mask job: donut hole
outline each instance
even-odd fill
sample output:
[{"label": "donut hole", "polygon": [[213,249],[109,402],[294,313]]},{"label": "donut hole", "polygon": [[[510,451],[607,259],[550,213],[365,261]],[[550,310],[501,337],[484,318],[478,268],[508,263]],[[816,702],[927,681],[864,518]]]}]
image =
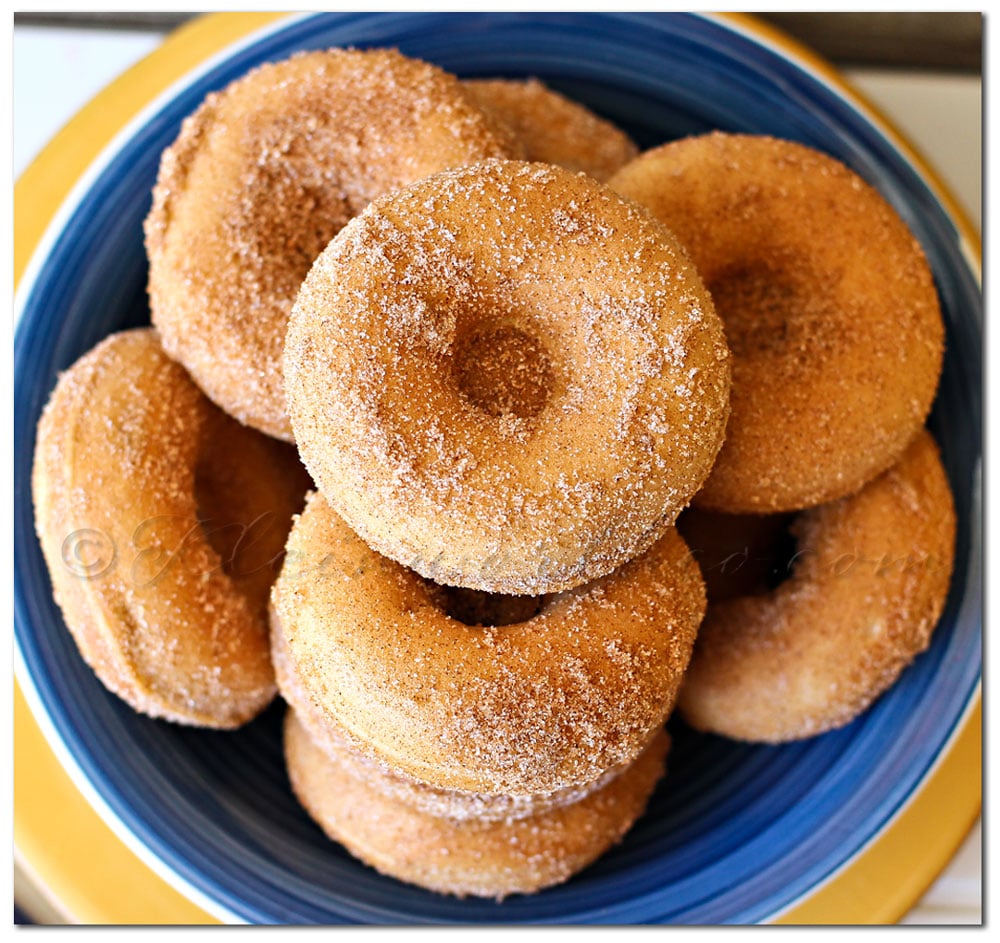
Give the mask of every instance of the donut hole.
[{"label": "donut hole", "polygon": [[555,375],[551,359],[543,344],[535,337],[515,326],[505,325],[466,334],[457,344],[453,364],[455,379],[459,390],[468,402],[479,411],[498,419],[513,417],[522,420],[532,420],[544,409],[552,393]]},{"label": "donut hole", "polygon": [[709,601],[714,602],[741,596],[760,595],[771,592],[792,575],[798,551],[798,543],[794,531],[797,514],[747,515],[734,515],[689,508],[678,518],[677,527],[701,569]]},{"label": "donut hole", "polygon": [[725,326],[727,340],[734,357],[741,359],[782,355],[791,347],[804,341],[803,333],[810,323],[824,323],[825,316],[821,308],[825,293],[808,269],[807,263],[802,258],[783,258],[779,256],[745,261],[725,269],[709,279],[708,288]]},{"label": "donut hole", "polygon": [[241,177],[241,210],[229,223],[232,239],[240,258],[237,263],[245,276],[255,280],[250,290],[269,293],[278,298],[293,298],[318,255],[354,214],[341,188],[322,174],[321,155],[314,142],[308,147],[294,138],[291,143],[263,141],[260,156]]},{"label": "donut hole", "polygon": [[465,625],[475,627],[495,627],[523,623],[537,616],[544,607],[544,596],[517,596],[497,594],[457,587],[441,587],[443,608],[449,617]]}]

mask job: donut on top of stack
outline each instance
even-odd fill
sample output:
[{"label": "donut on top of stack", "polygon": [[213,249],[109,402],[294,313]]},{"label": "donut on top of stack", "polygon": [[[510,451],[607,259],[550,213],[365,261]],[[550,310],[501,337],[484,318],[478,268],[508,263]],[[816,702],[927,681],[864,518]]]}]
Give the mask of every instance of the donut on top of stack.
[{"label": "donut on top of stack", "polygon": [[728,412],[730,358],[721,322],[689,256],[665,227],[594,179],[547,164],[492,160],[432,175],[375,201],[330,242],[301,286],[289,323],[284,362],[288,408],[301,456],[326,500],[373,549],[440,583],[509,594],[537,594],[569,589],[609,573],[654,545],[704,483],[722,443]]}]

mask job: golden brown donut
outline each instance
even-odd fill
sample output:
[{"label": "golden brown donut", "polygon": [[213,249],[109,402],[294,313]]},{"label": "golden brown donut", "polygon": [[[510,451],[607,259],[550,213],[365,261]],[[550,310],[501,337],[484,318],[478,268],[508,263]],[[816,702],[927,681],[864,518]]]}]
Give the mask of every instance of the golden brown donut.
[{"label": "golden brown donut", "polygon": [[355,766],[350,755],[332,757],[314,744],[293,710],[287,711],[284,743],[290,781],[298,800],[329,837],[381,873],[440,893],[501,899],[512,894],[528,894],[568,880],[619,841],[642,814],[662,773],[670,739],[661,729],[633,765],[602,788],[572,805],[514,821],[457,821],[431,815],[389,798],[371,783],[371,770]]},{"label": "golden brown donut", "polygon": [[303,53],[256,68],[206,100],[183,124],[178,139],[164,152],[145,230],[150,265],[149,292],[153,318],[168,353],[184,364],[209,397],[237,419],[275,436],[291,440],[282,387],[281,355],[287,318],[298,287],[313,261],[332,236],[374,197],[433,171],[507,153],[482,113],[467,100],[456,78],[431,65],[392,50],[332,50]]},{"label": "golden brown donut", "polygon": [[209,403],[180,365],[166,357],[152,329],[136,329],[108,337],[61,376],[40,420],[33,469],[36,526],[59,606],[81,653],[103,683],[139,711],[184,724],[232,728],[250,719],[270,703],[276,690],[269,648],[266,606],[293,514],[301,507],[308,482],[293,448],[240,425]]},{"label": "golden brown donut", "polygon": [[549,88],[536,78],[525,80],[497,79],[471,79],[463,81],[463,87],[476,104],[499,123],[508,127],[523,146],[525,159],[556,164],[571,170],[585,172],[603,182],[640,153],[637,146],[622,130],[584,106]]},{"label": "golden brown donut", "polygon": [[686,254],[662,225],[591,178],[546,164],[494,160],[430,176],[375,201],[336,236],[311,269],[294,306],[286,342],[285,371],[289,410],[301,454],[318,487],[357,533],[376,550],[436,582],[504,594],[534,595],[568,589],[605,575],[653,545],[705,480],[721,444],[728,411],[729,359],[720,319]]},{"label": "golden brown donut", "polygon": [[812,736],[849,723],[891,685],[913,658],[927,647],[946,600],[953,564],[956,519],[950,488],[931,434],[921,430],[896,465],[856,494],[802,513],[792,526],[799,543],[791,577],[771,592],[712,603],[698,638],[695,654],[683,684],[678,709],[693,727],[738,739],[775,742]]},{"label": "golden brown donut", "polygon": [[842,163],[803,145],[770,137],[716,133],[675,141],[646,152],[615,175],[610,186],[650,209],[688,247],[724,321],[733,357],[732,411],[724,445],[709,480],[695,499],[697,505],[733,513],[797,510],[848,495],[894,463],[925,420],[936,391],[943,355],[943,324],[930,268],[907,226],[882,196]]},{"label": "golden brown donut", "polygon": [[301,679],[289,653],[284,631],[272,609],[272,655],[279,692],[296,714],[299,721],[307,730],[313,743],[335,760],[348,755],[351,765],[364,773],[370,787],[376,789],[388,799],[400,802],[428,815],[459,821],[474,819],[482,821],[512,821],[564,806],[579,800],[604,785],[624,769],[625,763],[610,769],[592,783],[536,795],[486,794],[445,789],[418,780],[355,747],[346,733],[313,698]]},{"label": "golden brown donut", "polygon": [[632,761],[670,712],[705,609],[704,583],[682,540],[672,528],[650,551],[598,582],[551,598],[537,617],[513,626],[473,628],[455,621],[442,609],[436,589],[420,576],[371,550],[333,511],[318,491],[309,497],[290,534],[285,562],[272,591],[273,626],[281,632],[296,675],[325,722],[317,723],[307,710],[302,717],[317,737],[332,729],[342,732],[357,750],[414,780],[444,789],[491,795],[535,796],[592,784],[612,768]]}]

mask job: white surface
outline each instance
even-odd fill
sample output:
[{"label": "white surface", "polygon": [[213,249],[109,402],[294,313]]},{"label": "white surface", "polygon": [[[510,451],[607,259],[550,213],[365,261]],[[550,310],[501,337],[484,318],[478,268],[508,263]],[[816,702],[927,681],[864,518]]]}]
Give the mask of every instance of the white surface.
[{"label": "white surface", "polygon": [[[158,45],[161,39],[158,34],[17,27],[13,29],[13,169],[15,179],[66,121],[99,90]],[[899,128],[937,170],[977,227],[981,227],[981,81],[965,76],[850,70],[846,76]],[[903,922],[909,924],[977,924],[981,923],[982,849],[981,827],[977,824],[948,868]]]}]

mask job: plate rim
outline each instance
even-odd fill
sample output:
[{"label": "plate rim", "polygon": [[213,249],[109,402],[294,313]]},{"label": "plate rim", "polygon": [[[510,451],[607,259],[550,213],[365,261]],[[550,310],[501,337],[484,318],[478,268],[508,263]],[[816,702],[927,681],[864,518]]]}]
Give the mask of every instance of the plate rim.
[{"label": "plate rim", "polygon": [[[68,206],[124,135],[165,97],[222,58],[301,17],[282,13],[219,13],[200,16],[168,35],[160,46],[100,92],[63,127],[22,174],[15,186],[15,284],[21,300],[34,280],[33,273]],[[981,679],[945,748],[905,803],[862,849],[836,871],[768,920],[778,923],[813,923],[846,922],[894,922],[907,911],[945,866],[973,824],[981,806]],[[144,893],[173,892],[193,909],[178,916],[185,922],[243,922],[164,864],[131,833],[91,785],[51,723],[18,652],[15,664],[15,695],[23,698],[29,710],[15,710],[15,769],[22,773],[34,752],[48,750],[56,759],[67,789],[82,796],[87,809],[105,827],[107,839],[120,846],[120,873],[143,885]],[[773,27],[748,14],[702,14],[771,49],[831,88],[865,116],[924,177],[958,230],[970,266],[981,283],[980,237],[944,183],[904,136],[825,60]],[[21,852],[42,845],[31,831],[52,820],[52,805],[38,817],[39,800],[47,791],[18,789],[15,794],[14,839]],[[80,881],[80,874],[52,856],[43,864],[28,858],[50,890],[61,899],[82,897],[71,890]],[[940,821],[926,815],[946,782],[951,799],[962,791],[961,813],[942,840]],[[868,897],[873,883],[884,891],[875,907],[857,910],[858,890],[866,887]],[[93,922],[121,922],[110,909],[97,907],[89,914],[72,914]],[[887,880],[886,858],[907,860],[907,869]],[[906,850],[937,845],[934,856],[912,857]],[[936,827],[932,836],[918,826],[930,818]],[[144,872],[134,867],[135,858],[147,868]]]}]

